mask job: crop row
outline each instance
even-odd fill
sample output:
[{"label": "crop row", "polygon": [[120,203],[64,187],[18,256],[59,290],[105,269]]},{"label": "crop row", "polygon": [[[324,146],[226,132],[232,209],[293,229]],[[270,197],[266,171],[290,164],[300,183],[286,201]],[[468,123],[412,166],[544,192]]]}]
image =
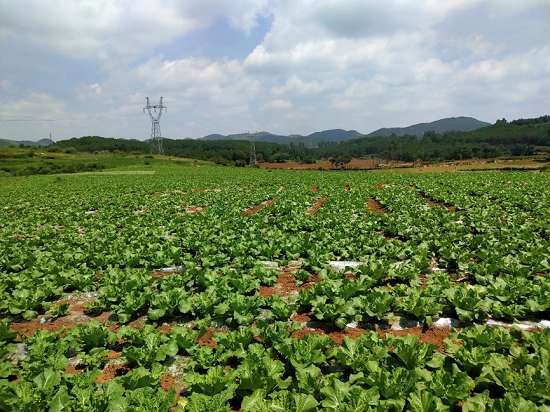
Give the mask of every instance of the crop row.
[{"label": "crop row", "polygon": [[[61,181],[45,176],[6,179],[0,192],[0,317],[7,318],[2,325],[2,362],[0,408],[17,411],[20,404],[31,410],[87,410],[151,410],[151,401],[164,411],[181,395],[181,410],[316,410],[458,410],[547,410],[548,332],[526,332],[474,327],[452,332],[442,348],[409,338],[369,331],[369,324],[390,325],[399,315],[418,320],[427,327],[439,317],[453,317],[466,326],[492,318],[513,321],[550,319],[549,239],[550,197],[546,175],[512,173],[417,175],[277,171],[169,167],[152,176],[65,176]],[[299,338],[292,334],[303,327],[289,320],[303,318],[347,332],[350,326],[361,326],[361,336],[338,344],[315,333]],[[77,316],[82,324],[72,329],[21,336],[25,350],[15,344],[12,329],[22,330],[23,322],[46,327],[53,319],[70,324]],[[119,377],[94,388],[111,352],[118,350],[126,368]],[[185,389],[165,392],[157,386],[179,361],[184,363],[179,382]],[[85,315],[73,313],[71,298],[88,295]],[[335,272],[330,268],[333,261],[352,261],[344,272]],[[84,371],[76,375],[63,375],[70,361]],[[283,272],[266,267],[266,260],[271,266],[294,267]],[[210,347],[202,341],[216,327]],[[156,331],[153,323],[165,325]]]},{"label": "crop row", "polygon": [[[1,378],[17,372],[19,380],[13,383],[0,379],[0,406],[4,410],[131,410],[166,411],[178,398],[175,388],[165,391],[157,387],[164,374],[172,365],[183,365],[185,392],[177,403],[179,411],[229,411],[232,405],[246,411],[284,410],[289,411],[341,411],[376,410],[449,411],[461,406],[463,411],[490,410],[547,411],[550,399],[548,370],[550,337],[548,332],[520,332],[502,328],[474,327],[452,332],[446,340],[445,352],[435,352],[437,345],[422,343],[414,336],[399,337],[372,331],[361,334],[357,339],[344,338],[339,347],[328,336],[309,334],[298,340],[291,335],[302,327],[297,323],[277,322],[270,326],[261,320],[254,326],[213,333],[214,348],[198,343],[207,330],[173,326],[168,333],[155,330],[154,325],[146,325],[140,329],[122,327],[115,333],[98,322],[92,321],[71,329],[55,332],[39,331],[31,337],[22,335],[27,353],[14,368],[8,360],[0,364]],[[110,351],[122,349],[120,359],[132,370],[95,388]],[[3,352],[12,349],[15,336],[5,321],[0,324]],[[64,374],[71,358],[76,361],[79,373]]]}]

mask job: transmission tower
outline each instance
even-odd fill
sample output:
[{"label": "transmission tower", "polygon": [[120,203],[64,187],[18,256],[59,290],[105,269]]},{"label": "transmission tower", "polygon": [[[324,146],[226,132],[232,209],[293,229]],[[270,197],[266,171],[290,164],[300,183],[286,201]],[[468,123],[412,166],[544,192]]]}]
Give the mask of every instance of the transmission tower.
[{"label": "transmission tower", "polygon": [[[252,136],[251,143],[250,155],[250,159],[249,164],[252,165],[256,165],[257,163],[256,153],[255,146],[255,140],[257,136],[257,131],[256,134]],[[249,137],[251,136],[249,132]]]},{"label": "transmission tower", "polygon": [[[146,109],[147,110],[152,122],[151,134],[150,145],[150,154],[156,154],[163,155],[164,153],[162,142],[162,139],[159,121],[163,110],[167,110],[162,101],[163,97],[160,97],[160,105],[150,105],[149,98],[147,96],[147,106],[143,110],[144,114]],[[158,115],[154,116],[151,111],[152,108],[156,114],[159,108]]]}]

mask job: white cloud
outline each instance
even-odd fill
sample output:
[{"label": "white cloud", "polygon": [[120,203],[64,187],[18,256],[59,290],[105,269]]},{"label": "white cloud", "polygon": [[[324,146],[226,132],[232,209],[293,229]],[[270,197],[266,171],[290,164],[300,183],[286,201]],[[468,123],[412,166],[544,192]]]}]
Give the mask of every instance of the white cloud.
[{"label": "white cloud", "polygon": [[283,118],[292,121],[302,121],[307,120],[311,118],[311,114],[302,112],[294,112],[283,115]]},{"label": "white cloud", "polygon": [[313,96],[323,92],[328,89],[335,86],[338,82],[328,79],[321,82],[315,81],[305,82],[296,75],[293,75],[287,79],[284,86],[278,87],[272,87],[270,91],[275,95],[296,96]]},{"label": "white cloud", "polygon": [[72,92],[77,100],[86,100],[99,99],[104,97],[102,87],[97,83],[91,84],[89,85],[84,83],[80,83],[73,88]]},{"label": "white cloud", "polygon": [[275,99],[277,100],[272,100],[264,104],[259,110],[262,111],[284,111],[288,110],[292,108],[292,102],[288,101],[289,100]]},{"label": "white cloud", "polygon": [[44,119],[66,117],[68,114],[66,110],[67,103],[50,95],[42,92],[27,90],[23,98],[5,103],[0,106],[0,116],[7,118],[28,119]]},{"label": "white cloud", "polygon": [[505,45],[503,43],[497,44],[485,39],[482,35],[475,33],[467,37],[464,41],[464,47],[472,51],[472,58],[486,58],[492,56],[497,55],[505,49]]},{"label": "white cloud", "polygon": [[2,27],[0,31],[0,38],[3,40],[10,36],[20,37],[73,58],[98,58],[104,60],[117,56],[118,59],[129,56],[136,57],[152,50],[156,47],[168,44],[178,37],[199,29],[207,28],[217,18],[225,17],[235,29],[248,33],[255,26],[257,14],[265,13],[266,1],[250,1],[228,2],[220,0],[204,0],[200,2],[172,0],[165,0],[158,2],[143,0],[123,0],[117,1],[105,0],[55,1],[31,0],[19,0],[17,1],[5,1],[0,4],[2,15]]},{"label": "white cloud", "polygon": [[[1,22],[0,37],[4,43],[15,39],[22,45],[31,43],[47,53],[51,51],[68,57],[63,68],[53,60],[3,52],[0,64],[0,83],[11,102],[18,102],[22,114],[26,103],[37,113],[44,109],[69,115],[73,112],[140,114],[147,95],[154,101],[162,95],[169,112],[163,118],[163,131],[169,136],[196,137],[215,132],[226,134],[252,130],[266,130],[282,134],[299,133],[306,134],[325,128],[354,128],[365,133],[380,127],[402,126],[449,116],[469,115],[484,120],[536,116],[549,113],[550,52],[548,46],[550,27],[544,17],[550,10],[548,0],[427,0],[420,2],[405,0],[244,1],[232,2],[221,0],[151,2],[142,0],[48,2],[40,0],[0,1]],[[189,39],[199,35],[214,38],[220,18],[258,43],[250,42],[237,59],[226,55],[206,56],[189,50]],[[2,69],[10,60],[27,58],[19,67],[34,67],[44,78],[17,76]],[[81,75],[70,63],[84,58],[100,69]],[[113,131],[137,130],[143,124],[149,128],[146,120],[132,123],[121,120]],[[66,78],[53,85],[47,75],[65,69]],[[266,36],[257,36],[257,24],[272,24],[262,29]],[[36,91],[36,99],[24,90],[28,87]],[[3,111],[9,106],[4,98]],[[13,88],[8,81],[24,89]]]}]

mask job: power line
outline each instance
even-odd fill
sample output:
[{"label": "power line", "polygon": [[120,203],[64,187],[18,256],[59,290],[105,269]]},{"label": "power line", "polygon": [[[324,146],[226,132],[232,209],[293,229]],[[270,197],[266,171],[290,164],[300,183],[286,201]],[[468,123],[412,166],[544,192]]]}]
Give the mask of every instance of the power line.
[{"label": "power line", "polygon": [[[136,114],[127,114],[123,115],[99,115],[95,116],[65,117],[60,117],[54,118],[50,117],[46,118],[38,118],[32,117],[24,118],[6,119],[0,118],[0,122],[29,122],[40,121],[44,122],[67,121],[80,121],[85,120],[108,119],[112,119],[124,117],[135,116],[139,116]],[[2,117],[17,117],[15,116],[5,115],[7,116]]]}]

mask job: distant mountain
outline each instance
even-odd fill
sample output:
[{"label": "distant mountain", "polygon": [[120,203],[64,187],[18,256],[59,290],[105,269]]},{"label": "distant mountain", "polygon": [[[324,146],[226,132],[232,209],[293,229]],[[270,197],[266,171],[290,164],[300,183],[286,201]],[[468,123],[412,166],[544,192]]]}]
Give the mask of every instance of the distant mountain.
[{"label": "distant mountain", "polygon": [[26,146],[46,146],[50,144],[52,144],[51,143],[50,139],[42,139],[38,142],[34,141],[22,140],[24,141],[17,141],[5,139],[0,139],[0,147],[4,147],[8,146],[12,144],[18,146],[22,144]]},{"label": "distant mountain", "polygon": [[247,140],[249,141],[255,139],[255,141],[260,141],[274,143],[285,144],[289,138],[288,136],[275,135],[268,132],[259,132],[255,133],[244,133],[228,135],[214,134],[208,135],[196,140]]},{"label": "distant mountain", "polygon": [[360,133],[355,130],[331,129],[333,130],[327,130],[313,133],[307,136],[309,138],[320,137],[325,139],[325,140],[338,142],[346,139],[355,137],[362,136]]},{"label": "distant mountain", "polygon": [[227,135],[215,134],[207,135],[197,140],[252,140],[264,142],[283,144],[287,145],[291,144],[298,145],[302,142],[305,147],[314,147],[321,141],[326,141],[339,142],[346,139],[361,136],[359,132],[352,130],[333,129],[319,132],[316,132],[306,136],[298,135],[295,134],[286,136],[282,135],[276,135],[268,132],[246,133]]},{"label": "distant mountain", "polygon": [[40,140],[37,142],[39,146],[40,145],[46,146],[54,143],[53,140],[52,140],[48,138],[45,138]]},{"label": "distant mountain", "polygon": [[198,139],[196,140],[227,140],[228,138],[227,136],[219,134],[211,134]]},{"label": "distant mountain", "polygon": [[[385,128],[379,129],[371,133],[364,135],[355,130],[332,129],[312,133],[306,136],[294,134],[285,136],[273,134],[265,131],[254,133],[243,133],[227,135],[217,134],[211,134],[195,140],[202,141],[235,140],[244,140],[249,141],[253,139],[259,142],[264,142],[305,147],[318,147],[320,142],[340,142],[361,137],[390,137],[394,132],[398,137],[407,134],[421,136],[427,131],[432,130],[440,134],[445,132],[456,131],[468,132],[492,125],[489,123],[480,121],[474,118],[468,117],[456,117],[443,119],[428,123],[421,123],[406,127],[392,128]],[[47,139],[42,139],[38,142],[30,141],[16,141],[0,139],[0,147],[11,144],[18,145],[22,144],[32,146],[46,146],[52,143]],[[142,142],[135,139],[127,139],[119,138],[119,140],[137,144]],[[532,119],[521,119],[517,122],[523,122],[532,121]],[[143,142],[148,143],[149,139]]]},{"label": "distant mountain", "polygon": [[491,125],[490,123],[485,122],[469,117],[453,117],[451,118],[447,118],[428,123],[421,123],[406,127],[386,128],[381,128],[365,136],[370,137],[389,137],[394,133],[398,136],[402,136],[406,134],[412,135],[421,136],[427,131],[432,130],[438,133],[442,133],[450,131],[462,131],[467,132]]}]

